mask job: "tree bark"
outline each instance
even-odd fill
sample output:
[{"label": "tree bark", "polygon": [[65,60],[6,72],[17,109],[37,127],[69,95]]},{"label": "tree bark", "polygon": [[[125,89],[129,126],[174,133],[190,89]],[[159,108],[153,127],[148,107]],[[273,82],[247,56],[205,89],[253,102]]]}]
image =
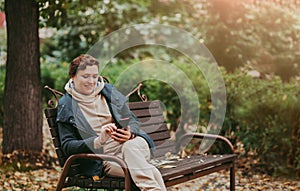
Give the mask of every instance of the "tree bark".
[{"label": "tree bark", "polygon": [[7,55],[6,72],[4,96],[4,109],[3,132],[3,146],[2,150],[4,154],[12,153],[14,151],[36,152],[41,152],[42,148],[42,125],[43,121],[42,108],[41,81],[40,72],[38,25],[38,21],[39,15],[37,2],[34,0],[25,0],[19,1],[5,0],[5,7],[7,26]]}]

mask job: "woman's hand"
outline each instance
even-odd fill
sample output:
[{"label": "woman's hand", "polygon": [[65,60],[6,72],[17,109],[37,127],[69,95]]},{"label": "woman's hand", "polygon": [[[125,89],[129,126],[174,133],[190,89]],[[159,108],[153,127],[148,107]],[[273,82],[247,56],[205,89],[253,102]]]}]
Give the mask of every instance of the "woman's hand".
[{"label": "woman's hand", "polygon": [[123,143],[127,141],[131,138],[132,134],[130,130],[130,129],[129,125],[127,128],[119,129],[115,129],[117,130],[111,133],[111,138],[120,143]]},{"label": "woman's hand", "polygon": [[112,133],[116,131],[117,129],[116,125],[114,123],[110,123],[105,125],[102,127],[101,137],[100,138],[100,143],[103,144],[109,139],[110,136],[111,138]]}]

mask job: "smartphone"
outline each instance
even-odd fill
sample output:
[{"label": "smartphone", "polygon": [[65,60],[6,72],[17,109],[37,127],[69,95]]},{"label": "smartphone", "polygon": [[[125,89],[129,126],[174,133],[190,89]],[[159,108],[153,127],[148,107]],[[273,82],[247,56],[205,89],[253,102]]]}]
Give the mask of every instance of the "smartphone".
[{"label": "smartphone", "polygon": [[119,129],[120,128],[123,129],[128,127],[129,119],[130,118],[122,118],[119,120],[119,124],[117,125]]}]

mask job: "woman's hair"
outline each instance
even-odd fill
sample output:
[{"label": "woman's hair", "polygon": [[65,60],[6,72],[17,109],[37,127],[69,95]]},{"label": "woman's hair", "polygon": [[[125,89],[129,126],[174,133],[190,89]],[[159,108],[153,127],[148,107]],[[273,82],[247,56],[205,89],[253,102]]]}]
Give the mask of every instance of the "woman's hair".
[{"label": "woman's hair", "polygon": [[86,54],[83,54],[73,59],[74,60],[70,63],[69,68],[69,75],[71,78],[75,76],[78,70],[84,70],[88,64],[89,67],[90,66],[97,65],[95,66],[99,67],[99,63],[95,58],[91,56]]}]

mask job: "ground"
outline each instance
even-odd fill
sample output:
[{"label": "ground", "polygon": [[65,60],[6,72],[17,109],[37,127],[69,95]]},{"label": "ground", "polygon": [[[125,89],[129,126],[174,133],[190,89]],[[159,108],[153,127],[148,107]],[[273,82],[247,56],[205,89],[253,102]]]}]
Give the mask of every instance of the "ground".
[{"label": "ground", "polygon": [[[20,191],[31,190],[29,191],[55,190],[55,187],[60,174],[60,170],[59,166],[55,165],[50,169],[42,169],[23,172],[10,170],[1,166],[0,169],[0,188],[5,191]],[[280,190],[289,191],[300,190],[300,180],[291,180],[280,178],[275,178],[264,174],[252,172],[247,172],[242,168],[238,168],[236,172],[236,191],[249,191],[275,190],[282,191]],[[184,183],[174,186],[168,187],[168,191],[218,191],[229,190],[229,174],[226,170],[221,172],[215,173]],[[44,148],[50,152],[47,153],[51,156],[55,156],[47,127],[47,125],[44,125]],[[0,144],[2,141],[2,134],[0,131]],[[64,189],[67,190],[78,190],[73,188],[71,189]]]},{"label": "ground", "polygon": [[[0,172],[0,188],[3,188],[3,190],[9,190],[20,191],[27,190],[31,191],[44,190],[55,190],[56,183],[59,176],[59,168],[55,169],[42,169],[33,171],[25,172],[12,171],[8,172],[1,169]],[[294,180],[275,179],[266,175],[258,174],[253,174],[249,176],[242,175],[241,169],[236,172],[236,191],[265,191],[263,190],[293,191],[300,190],[300,181]],[[218,173],[214,173],[207,176],[203,177],[181,184],[168,188],[168,191],[220,191],[229,190],[229,176],[227,172],[220,172]],[[73,190],[71,189],[64,189],[67,190]]]}]

